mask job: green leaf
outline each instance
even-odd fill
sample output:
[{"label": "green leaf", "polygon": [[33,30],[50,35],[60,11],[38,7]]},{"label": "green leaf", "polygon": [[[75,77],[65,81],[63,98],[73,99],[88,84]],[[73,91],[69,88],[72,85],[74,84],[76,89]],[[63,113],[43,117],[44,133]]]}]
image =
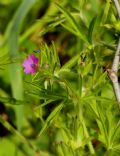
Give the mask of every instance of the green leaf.
[{"label": "green leaf", "polygon": [[79,72],[78,77],[78,93],[80,96],[81,97],[82,96],[82,92],[83,82],[83,78],[80,74]]},{"label": "green leaf", "polygon": [[113,51],[117,50],[116,49],[116,45],[111,43],[112,44],[108,43],[104,42],[105,41],[100,41],[100,46],[104,46]]},{"label": "green leaf", "polygon": [[[45,27],[39,32],[39,34],[37,35],[42,36],[48,32],[51,31],[53,31],[53,27],[54,28],[59,25],[66,20],[63,18],[60,19],[56,21],[55,20],[50,22],[52,22],[51,24],[47,24],[49,25]],[[47,22],[49,21],[45,21],[43,18],[44,22],[48,23]],[[54,18],[55,18],[55,17],[54,16]],[[48,17],[48,19],[49,19],[49,18]]]},{"label": "green leaf", "polygon": [[115,140],[116,141],[118,137],[117,134],[119,134],[120,130],[120,119],[117,124],[114,128],[111,138],[111,140],[110,140],[113,147],[114,145]]},{"label": "green leaf", "polygon": [[17,105],[23,105],[25,103],[27,102],[21,100],[17,100],[14,98],[4,97],[0,97],[0,101],[6,104]]},{"label": "green leaf", "polygon": [[92,66],[92,62],[91,61],[85,64],[87,65],[85,66],[83,71],[83,75],[87,75],[89,73]]},{"label": "green leaf", "polygon": [[54,101],[64,99],[67,97],[63,96],[62,96],[58,94],[54,94],[50,93],[52,94],[48,93],[50,94],[44,93],[37,94],[36,92],[30,92],[26,91],[25,93],[34,97],[37,99],[49,100],[50,99]]},{"label": "green leaf", "polygon": [[85,42],[88,43],[86,36],[80,31],[80,28],[78,24],[71,14],[70,15],[69,11],[66,10],[62,7],[56,3],[55,3],[58,8],[64,15],[69,22],[73,27],[73,30],[74,28],[80,38]]},{"label": "green leaf", "polygon": [[111,0],[106,0],[106,4],[105,7],[101,21],[101,24],[104,24],[106,21],[109,14],[109,10],[111,5],[110,2],[111,4]]},{"label": "green leaf", "polygon": [[[49,16],[53,16],[57,13],[55,12],[58,12],[58,10],[56,6],[55,7],[54,3],[50,3],[49,7],[46,12],[45,15],[44,15],[42,20],[36,22],[27,29],[21,36],[19,41],[21,44],[24,40],[25,42],[25,39],[29,37],[36,29],[42,29],[46,23],[47,22],[43,19],[48,16],[51,17]],[[69,2],[67,1],[61,1],[61,5],[64,6]]]},{"label": "green leaf", "polygon": [[99,102],[99,106],[97,107],[98,117],[98,121],[97,122],[100,129],[101,134],[100,135],[101,141],[107,146],[105,147],[109,147],[109,141],[108,128],[109,128],[108,125],[108,120],[105,119],[107,119],[105,113],[101,104]]},{"label": "green leaf", "polygon": [[60,112],[63,107],[63,102],[57,106],[48,117],[44,124],[44,125],[41,130],[38,136],[40,136],[49,126],[53,121],[58,113]]},{"label": "green leaf", "polygon": [[95,85],[96,86],[100,84],[104,81],[105,77],[107,77],[107,73],[105,72],[102,74],[101,75],[98,79]]},{"label": "green leaf", "polygon": [[97,17],[95,16],[91,21],[89,26],[88,35],[88,40],[92,45],[92,37],[95,24],[96,20]]},{"label": "green leaf", "polygon": [[61,73],[62,70],[66,70],[68,67],[68,69],[71,68],[76,64],[77,64],[78,59],[79,61],[80,55],[79,53],[78,55],[77,55],[72,58],[65,64],[64,64],[60,70]]},{"label": "green leaf", "polygon": [[[60,69],[60,65],[61,67],[60,62],[57,51],[56,52],[56,48],[54,42],[52,42],[51,51],[53,53],[53,57],[54,65],[55,66],[54,69],[56,69],[56,68]],[[54,71],[53,70],[53,72],[54,72]]]}]

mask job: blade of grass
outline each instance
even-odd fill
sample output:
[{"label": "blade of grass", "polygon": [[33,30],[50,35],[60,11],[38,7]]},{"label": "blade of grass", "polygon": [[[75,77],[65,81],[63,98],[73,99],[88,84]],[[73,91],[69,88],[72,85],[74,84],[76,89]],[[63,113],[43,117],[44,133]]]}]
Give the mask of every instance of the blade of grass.
[{"label": "blade of grass", "polygon": [[[36,0],[29,0],[29,4],[27,0],[24,0],[19,7],[16,12],[9,24],[6,30],[5,34],[6,48],[5,47],[6,51],[10,57],[11,58],[15,57],[19,57],[18,46],[18,39],[20,31],[20,29],[24,19],[28,12],[34,4],[35,4]],[[14,99],[15,98],[21,100],[23,99],[23,89],[22,78],[21,67],[20,63],[14,63],[9,66],[9,74],[11,82],[11,86]],[[20,129],[21,129],[23,120],[23,113],[24,109],[23,106],[17,106],[15,110],[16,110],[17,123],[17,127]]]}]

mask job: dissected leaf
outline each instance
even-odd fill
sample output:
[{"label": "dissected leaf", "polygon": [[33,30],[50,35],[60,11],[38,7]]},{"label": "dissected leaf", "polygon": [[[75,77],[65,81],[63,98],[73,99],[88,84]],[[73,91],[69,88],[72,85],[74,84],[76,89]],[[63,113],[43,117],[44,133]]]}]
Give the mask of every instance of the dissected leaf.
[{"label": "dissected leaf", "polygon": [[64,14],[66,18],[73,27],[73,30],[74,28],[80,38],[87,43],[88,43],[86,37],[80,30],[80,28],[78,24],[71,14],[66,10],[62,7],[56,3],[55,3],[59,10]]},{"label": "dissected leaf", "polygon": [[58,105],[52,112],[48,117],[44,124],[44,125],[41,130],[38,136],[40,136],[49,126],[55,118],[58,113],[60,112],[63,107],[63,103],[62,103]]}]

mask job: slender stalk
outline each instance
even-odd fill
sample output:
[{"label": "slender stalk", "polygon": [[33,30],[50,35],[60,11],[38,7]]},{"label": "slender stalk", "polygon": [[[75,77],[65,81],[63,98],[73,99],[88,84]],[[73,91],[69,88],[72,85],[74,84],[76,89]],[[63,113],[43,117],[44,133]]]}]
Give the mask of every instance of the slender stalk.
[{"label": "slender stalk", "polygon": [[113,0],[113,1],[115,4],[115,6],[117,10],[119,18],[120,18],[120,6],[118,0]]},{"label": "slender stalk", "polygon": [[[109,75],[111,80],[113,84],[114,91],[116,96],[117,101],[120,102],[120,90],[118,80],[118,75],[117,77],[119,63],[120,55],[120,38],[119,40],[117,50],[115,54],[115,55],[112,66],[111,70],[109,71]],[[120,108],[120,103],[119,105],[119,110]]]},{"label": "slender stalk", "polygon": [[117,50],[115,54],[114,60],[113,61],[112,70],[117,73],[118,71],[119,62],[120,54],[120,37],[119,40]]},{"label": "slender stalk", "polygon": [[[86,139],[90,139],[89,138],[90,137],[85,123],[82,111],[82,108],[78,108],[79,112],[79,116],[81,121],[84,133]],[[93,155],[96,155],[95,152],[93,145],[91,141],[92,140],[89,140],[87,144],[90,152],[92,156]],[[79,103],[78,102],[78,104],[79,104]],[[76,121],[77,123],[77,120]]]},{"label": "slender stalk", "polygon": [[[113,84],[113,86],[116,98],[119,103],[119,110],[120,108],[120,90],[118,80],[118,75],[117,77],[119,64],[120,54],[120,38],[119,36],[119,40],[117,48],[113,62],[111,70],[108,71],[108,74]],[[118,0],[113,0],[114,3],[118,13],[119,18],[120,20],[120,6]]]},{"label": "slender stalk", "polygon": [[[85,137],[88,139],[89,138],[89,134],[84,120],[82,110],[80,110],[80,117],[82,124],[84,132]],[[92,155],[96,155],[95,152],[94,148],[91,141],[89,139],[88,143],[88,147],[91,154]]]}]

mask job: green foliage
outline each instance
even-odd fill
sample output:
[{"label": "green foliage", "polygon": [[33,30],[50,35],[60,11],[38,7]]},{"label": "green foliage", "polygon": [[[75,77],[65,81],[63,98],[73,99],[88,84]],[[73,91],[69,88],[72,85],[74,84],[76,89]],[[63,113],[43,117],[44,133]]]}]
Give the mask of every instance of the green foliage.
[{"label": "green foliage", "polygon": [[[0,9],[3,5],[0,17],[5,18],[9,13],[9,21],[5,20],[1,26],[0,42],[0,103],[0,138],[1,142],[0,147],[0,156],[7,155],[6,149],[10,149],[10,156],[18,155],[23,156],[27,155],[30,156],[34,155],[47,156],[80,156],[95,155],[99,156],[103,155],[120,156],[120,124],[118,104],[116,100],[112,86],[107,73],[111,67],[116,48],[116,43],[119,36],[119,24],[114,6],[109,0],[104,1],[90,0],[65,1],[59,0],[56,4],[56,1],[41,1],[29,0],[29,4],[27,0],[14,2],[5,0],[5,2],[0,2]],[[34,54],[39,60],[38,71],[34,74],[27,74],[23,72],[22,62],[30,54]],[[41,52],[35,53],[32,51],[39,48]],[[4,19],[0,19],[0,23]]]}]

